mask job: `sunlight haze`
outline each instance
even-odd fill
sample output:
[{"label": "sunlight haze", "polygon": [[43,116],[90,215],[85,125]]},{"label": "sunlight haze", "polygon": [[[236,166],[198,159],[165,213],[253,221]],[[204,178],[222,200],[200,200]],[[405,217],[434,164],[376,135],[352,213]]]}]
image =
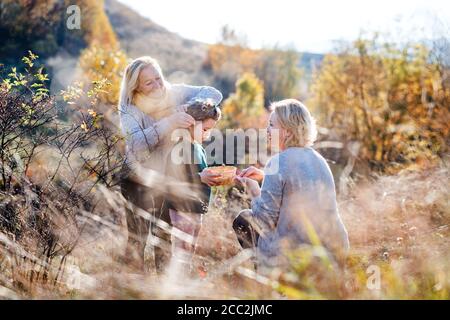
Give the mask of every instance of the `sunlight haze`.
[{"label": "sunlight haze", "polygon": [[351,40],[357,37],[362,30],[368,31],[377,30],[383,32],[389,31],[395,33],[402,32],[401,38],[408,34],[414,33],[415,37],[429,38],[431,32],[444,29],[448,31],[450,20],[450,2],[444,0],[358,1],[354,0],[332,1],[321,0],[309,1],[280,0],[276,1],[254,1],[228,0],[225,5],[220,2],[201,0],[184,1],[176,0],[155,1],[119,0],[143,15],[171,31],[179,34],[184,37],[208,43],[214,43],[219,39],[221,26],[228,24],[238,32],[246,35],[250,46],[255,48],[273,45],[277,43],[282,46],[292,46],[302,51],[323,52],[330,50],[334,40]]}]

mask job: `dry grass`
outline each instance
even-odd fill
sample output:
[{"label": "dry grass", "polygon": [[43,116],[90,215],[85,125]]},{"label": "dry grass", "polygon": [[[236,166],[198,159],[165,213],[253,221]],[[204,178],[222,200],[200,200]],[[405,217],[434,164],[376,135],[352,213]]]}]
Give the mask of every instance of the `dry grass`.
[{"label": "dry grass", "polygon": [[[449,264],[450,260],[449,237],[450,208],[449,203],[449,169],[444,165],[422,171],[404,172],[394,176],[383,176],[355,183],[348,194],[339,198],[340,211],[348,230],[353,251],[347,260],[345,270],[331,269],[321,261],[317,262],[311,249],[297,252],[291,270],[273,270],[263,275],[254,273],[247,251],[242,251],[231,228],[231,223],[223,213],[223,209],[235,210],[243,206],[242,202],[228,201],[221,197],[216,201],[217,209],[206,217],[200,237],[198,254],[195,259],[196,273],[194,279],[177,278],[176,266],[168,267],[168,275],[158,277],[152,270],[151,252],[149,247],[148,258],[149,272],[144,275],[135,273],[119,262],[118,258],[125,249],[126,239],[126,229],[122,199],[117,191],[100,188],[96,190],[98,198],[106,200],[95,212],[84,212],[78,219],[84,223],[84,230],[72,254],[61,264],[58,257],[52,261],[46,278],[30,279],[30,270],[37,269],[46,262],[37,258],[19,259],[27,254],[20,246],[5,235],[1,233],[0,262],[0,296],[4,298],[38,298],[139,299],[184,298],[194,299],[239,298],[259,299],[263,298],[350,299],[370,298],[413,299],[449,299]],[[369,290],[366,285],[368,277],[367,269],[372,264],[381,269],[381,290]],[[55,283],[50,281],[60,266],[62,274]],[[149,245],[159,240],[149,237]]]}]

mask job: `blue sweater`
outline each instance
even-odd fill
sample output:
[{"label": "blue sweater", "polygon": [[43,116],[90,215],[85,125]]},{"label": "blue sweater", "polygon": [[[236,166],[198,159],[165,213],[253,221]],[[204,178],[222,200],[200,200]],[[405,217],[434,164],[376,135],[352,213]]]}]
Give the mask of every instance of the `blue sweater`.
[{"label": "blue sweater", "polygon": [[349,246],[348,235],[338,212],[334,181],[328,165],[323,157],[312,148],[300,148],[294,147],[287,149],[271,158],[264,169],[265,173],[260,196],[253,199],[250,214],[252,219],[263,233],[258,240],[258,252],[263,259],[277,257],[285,249],[294,249],[300,245],[314,243],[311,239],[311,230],[312,228],[323,246],[333,253],[347,250]]}]

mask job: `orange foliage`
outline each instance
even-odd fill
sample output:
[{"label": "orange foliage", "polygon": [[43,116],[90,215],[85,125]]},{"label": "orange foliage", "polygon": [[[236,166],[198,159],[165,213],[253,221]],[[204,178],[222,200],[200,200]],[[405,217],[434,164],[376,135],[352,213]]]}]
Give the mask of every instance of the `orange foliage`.
[{"label": "orange foliage", "polygon": [[114,31],[104,10],[104,0],[78,0],[71,4],[76,4],[80,6],[82,12],[81,27],[85,32],[84,36],[88,45],[100,45],[104,47],[110,47],[112,48],[118,45],[117,37]]},{"label": "orange foliage", "polygon": [[264,107],[264,90],[262,82],[253,74],[249,73],[245,73],[236,83],[236,92],[230,95],[230,97],[223,102],[223,120],[220,125],[224,128],[257,128],[262,126],[265,119],[266,111]]},{"label": "orange foliage", "polygon": [[405,49],[386,44],[381,44],[375,39],[370,41],[366,40],[358,40],[349,48],[344,48],[337,54],[327,55],[319,72],[315,75],[309,104],[319,116],[321,125],[332,129],[333,134],[342,141],[358,141],[363,143],[358,158],[369,161],[373,168],[395,170],[416,163],[431,163],[440,156],[449,151],[448,145],[450,129],[450,88],[444,84],[441,65],[429,62],[430,53],[423,45],[409,45]]}]

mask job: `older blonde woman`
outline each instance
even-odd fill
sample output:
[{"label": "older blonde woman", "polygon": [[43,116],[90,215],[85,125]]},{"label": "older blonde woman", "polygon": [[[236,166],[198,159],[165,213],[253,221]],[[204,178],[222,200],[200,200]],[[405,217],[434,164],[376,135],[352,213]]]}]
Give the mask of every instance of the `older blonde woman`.
[{"label": "older blonde woman", "polygon": [[[195,120],[185,112],[190,101],[207,100],[217,105],[222,101],[222,94],[214,88],[205,86],[191,86],[183,84],[171,84],[165,80],[161,69],[156,60],[150,57],[142,57],[134,60],[126,67],[122,82],[118,109],[120,117],[120,126],[126,142],[126,163],[122,171],[121,191],[123,195],[129,202],[127,210],[128,243],[125,257],[137,267],[142,269],[144,265],[144,250],[150,226],[153,235],[163,240],[155,249],[155,262],[158,270],[162,270],[170,255],[170,230],[158,228],[165,225],[160,220],[170,223],[170,218],[163,213],[167,210],[161,210],[164,204],[165,163],[167,156],[173,145],[171,135],[174,130],[180,128],[188,128],[194,124]],[[203,171],[200,176],[202,182],[209,185],[214,185],[215,176]],[[166,243],[166,249],[162,248]]]},{"label": "older blonde woman", "polygon": [[[252,167],[243,170],[237,178],[245,186],[252,200],[251,205],[251,210],[242,211],[239,216],[234,222],[234,227],[240,236],[245,236],[241,241],[241,245],[253,235],[253,239],[259,237],[257,241],[258,254],[264,264],[277,265],[286,250],[294,249],[303,244],[311,244],[311,229],[317,235],[322,245],[335,255],[345,251],[349,246],[347,233],[339,215],[337,207],[334,181],[328,165],[323,157],[312,148],[313,143],[317,134],[315,123],[307,108],[297,100],[287,99],[273,104],[268,127],[268,133],[269,139],[278,139],[277,143],[281,151],[270,159],[263,171]],[[262,181],[262,188],[258,184],[257,180]]]}]

